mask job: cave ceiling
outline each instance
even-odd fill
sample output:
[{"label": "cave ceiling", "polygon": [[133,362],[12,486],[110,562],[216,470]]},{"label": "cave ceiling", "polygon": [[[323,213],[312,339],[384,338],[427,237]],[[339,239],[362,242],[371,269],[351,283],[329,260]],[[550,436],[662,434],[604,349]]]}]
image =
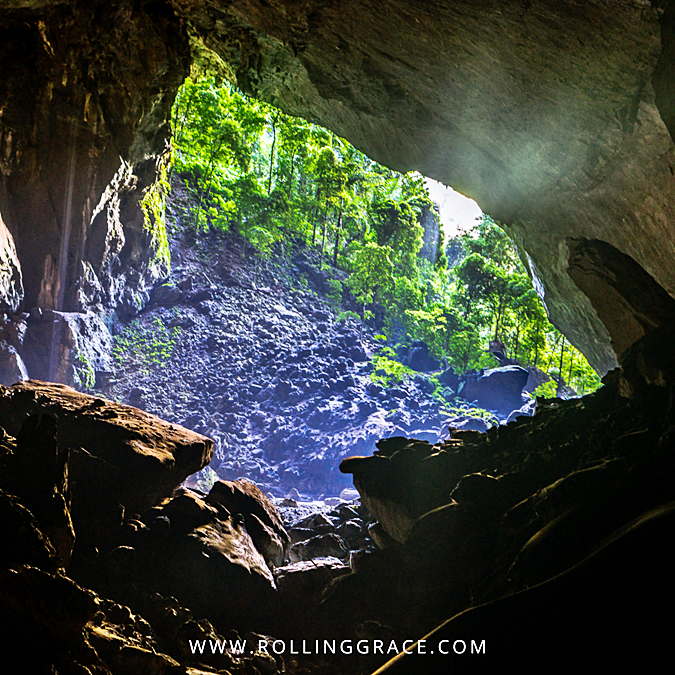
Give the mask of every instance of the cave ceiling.
[{"label": "cave ceiling", "polygon": [[[154,161],[166,146],[170,104],[189,67],[190,43],[216,52],[228,77],[244,91],[334,130],[376,160],[400,171],[417,170],[468,195],[506,228],[521,250],[552,319],[601,373],[617,365],[617,341],[610,333],[617,321],[602,311],[602,281],[593,284],[593,303],[568,271],[571,240],[601,240],[636,261],[669,295],[675,296],[675,156],[671,133],[675,126],[675,91],[671,83],[675,61],[675,33],[670,3],[626,0],[472,0],[391,0],[180,0],[149,2],[50,2],[46,0],[0,0],[0,216],[14,239],[23,274],[26,308],[45,303],[78,309],[94,298],[114,305],[132,285],[152,284],[152,269],[142,250],[151,246],[139,233],[137,195],[154,180]],[[16,310],[16,288],[2,302]],[[67,272],[61,280],[54,271],[65,259]]]}]

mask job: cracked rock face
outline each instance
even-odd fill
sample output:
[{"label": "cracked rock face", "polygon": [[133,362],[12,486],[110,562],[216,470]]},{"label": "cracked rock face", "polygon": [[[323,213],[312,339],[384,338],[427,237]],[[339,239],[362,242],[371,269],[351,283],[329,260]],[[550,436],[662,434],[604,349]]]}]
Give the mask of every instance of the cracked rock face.
[{"label": "cracked rock face", "polygon": [[675,296],[675,271],[671,224],[675,216],[675,155],[671,135],[675,122],[672,70],[675,66],[675,10],[670,3],[623,0],[576,2],[507,0],[435,2],[349,0],[331,4],[317,0],[173,0],[169,3],[79,3],[41,0],[0,0],[0,59],[4,75],[0,87],[0,213],[14,239],[24,275],[25,305],[70,310],[92,303],[138,306],[151,279],[152,237],[143,234],[137,201],[154,179],[155,157],[164,149],[170,103],[188,67],[188,34],[220,56],[227,74],[242,90],[333,129],[377,160],[399,170],[416,169],[475,198],[484,210],[503,223],[521,249],[553,320],[601,373],[617,365],[612,332],[568,270],[568,238],[605,241],[637,263],[670,294]]},{"label": "cracked rock face", "polygon": [[[143,216],[137,203],[155,179],[155,161],[165,150],[169,132],[168,117],[175,92],[187,73],[187,41],[182,23],[166,3],[73,3],[4,1],[0,3],[0,59],[3,75],[0,85],[0,214],[13,240],[24,275],[24,307],[76,311],[94,302],[115,306],[136,300],[123,294],[142,294],[162,270],[153,269],[157,244],[151,233],[143,232]],[[0,257],[0,280],[9,275],[5,254]],[[9,293],[5,282],[2,295],[12,297],[11,309],[15,311],[20,302]]]}]

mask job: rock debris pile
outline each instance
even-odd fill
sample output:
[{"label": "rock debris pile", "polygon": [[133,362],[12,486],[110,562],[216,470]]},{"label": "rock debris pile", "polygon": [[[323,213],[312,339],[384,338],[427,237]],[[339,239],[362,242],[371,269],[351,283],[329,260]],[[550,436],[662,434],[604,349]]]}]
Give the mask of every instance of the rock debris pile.
[{"label": "rock debris pile", "polygon": [[[455,394],[464,385],[479,405],[483,397],[503,420],[526,402],[521,395],[528,373],[521,367],[515,377],[505,369],[494,369],[495,384],[481,387],[482,377],[466,383],[429,356],[427,345],[416,342],[405,356],[415,372],[386,386],[374,381],[372,357],[382,346],[370,329],[364,330],[355,319],[341,318],[324,294],[329,276],[301,251],[294,253],[286,268],[265,270],[260,262],[242,255],[239,240],[227,239],[209,248],[215,259],[208,263],[186,245],[173,255],[181,261],[169,279],[153,290],[151,306],[122,331],[122,337],[132,344],[115,365],[113,384],[100,390],[108,397],[134,405],[214,439],[214,457],[202,478],[202,490],[218,477],[228,480],[245,477],[275,496],[284,497],[294,488],[306,498],[338,496],[349,483],[336,467],[345,456],[372,452],[378,439],[394,436],[408,436],[435,442],[449,435],[449,426],[486,431],[490,423]],[[434,394],[436,387],[428,372],[434,368],[448,400]],[[153,341],[165,339],[164,352],[153,351]],[[531,406],[521,413],[534,412]]]}]

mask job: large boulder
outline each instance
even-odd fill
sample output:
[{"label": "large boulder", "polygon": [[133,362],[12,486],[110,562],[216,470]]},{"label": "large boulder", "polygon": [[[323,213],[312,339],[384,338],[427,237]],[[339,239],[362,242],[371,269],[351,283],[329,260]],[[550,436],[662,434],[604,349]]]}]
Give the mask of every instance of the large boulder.
[{"label": "large boulder", "polygon": [[268,564],[272,566],[280,566],[284,564],[286,556],[290,543],[290,539],[283,525],[281,517],[277,509],[274,505],[256,485],[248,481],[242,479],[234,481],[217,481],[213,486],[206,500],[208,504],[219,504],[223,506],[231,513],[243,516],[246,529],[258,550],[263,556]]},{"label": "large boulder", "polygon": [[439,384],[449,387],[455,391],[456,391],[459,385],[460,378],[456,373],[453,367],[450,367],[445,370],[438,376],[438,380]]},{"label": "large boulder", "polygon": [[431,355],[427,343],[420,341],[415,341],[411,347],[407,356],[407,365],[412,369],[419,372],[429,372],[437,370],[440,366],[440,362]]},{"label": "large boulder", "polygon": [[151,528],[150,537],[139,544],[141,558],[144,562],[142,575],[147,586],[165,594],[170,594],[194,611],[224,625],[251,625],[260,629],[269,624],[278,608],[278,599],[273,575],[246,529],[244,516],[237,514],[231,514],[221,506],[217,508],[208,504],[195,495],[189,493],[178,496],[151,512],[156,518],[168,520],[168,530],[161,530],[155,525]]},{"label": "large boulder", "polygon": [[463,386],[460,390],[460,395],[468,401],[477,403],[480,407],[490,410],[494,410],[506,416],[512,411],[521,408],[523,401],[521,395],[529,375],[527,370],[519,366],[510,365],[489,370],[477,376],[466,376]]},{"label": "large boulder", "polygon": [[[188,476],[209,463],[213,450],[213,442],[204,436],[167,422],[141,410],[84,394],[64,385],[34,381],[28,381],[0,390],[0,426],[13,436],[19,436],[28,417],[49,414],[56,419],[56,443],[60,453],[70,448],[69,481],[73,496],[73,518],[89,524],[91,530],[99,530],[102,523],[118,524],[124,512],[141,513],[163,497],[167,496]],[[40,464],[36,463],[33,470],[40,471]]]}]

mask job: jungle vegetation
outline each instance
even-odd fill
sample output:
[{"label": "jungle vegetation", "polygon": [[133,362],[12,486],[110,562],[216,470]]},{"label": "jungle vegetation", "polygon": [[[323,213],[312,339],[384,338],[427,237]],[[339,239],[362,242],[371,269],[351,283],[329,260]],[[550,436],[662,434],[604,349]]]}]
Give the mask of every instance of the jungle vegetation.
[{"label": "jungle vegetation", "polygon": [[433,354],[461,373],[469,369],[494,367],[498,364],[487,348],[491,339],[504,344],[507,357],[549,372],[554,379],[542,394],[554,395],[560,379],[582,394],[594,390],[601,383],[582,355],[548,321],[544,305],[537,294],[514,245],[504,231],[486,215],[470,231],[446,241],[422,177],[413,173],[401,174],[380,165],[331,132],[257,100],[248,99],[230,85],[209,77],[185,81],[173,108],[173,171],[185,182],[197,205],[185,225],[197,236],[210,232],[237,232],[264,258],[285,256],[297,242],[316,251],[319,266],[332,273],[331,294],[337,307],[350,300],[363,322],[371,322],[376,312],[383,318],[383,333],[390,347],[402,341],[424,340]]}]

